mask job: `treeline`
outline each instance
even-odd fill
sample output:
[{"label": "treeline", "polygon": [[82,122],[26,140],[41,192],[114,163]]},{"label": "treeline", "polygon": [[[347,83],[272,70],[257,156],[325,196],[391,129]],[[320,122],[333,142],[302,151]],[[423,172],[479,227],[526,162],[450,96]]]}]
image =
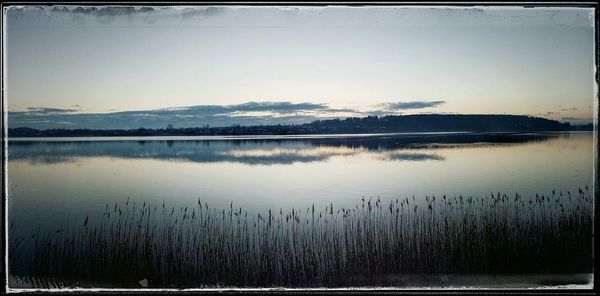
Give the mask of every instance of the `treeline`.
[{"label": "treeline", "polygon": [[343,119],[319,120],[309,123],[297,125],[275,125],[212,127],[207,126],[199,127],[152,129],[141,128],[135,129],[107,129],[103,130],[83,129],[54,129],[40,130],[24,127],[8,128],[8,137],[85,137],[97,136],[101,137],[116,136],[198,136],[221,135],[286,135],[319,134],[362,133],[426,132],[445,132],[460,131],[483,132],[509,132],[592,130],[592,124],[581,126],[573,126],[569,123],[563,123],[553,120],[535,117],[516,115],[443,115],[429,115],[373,116],[360,118],[356,117]]}]

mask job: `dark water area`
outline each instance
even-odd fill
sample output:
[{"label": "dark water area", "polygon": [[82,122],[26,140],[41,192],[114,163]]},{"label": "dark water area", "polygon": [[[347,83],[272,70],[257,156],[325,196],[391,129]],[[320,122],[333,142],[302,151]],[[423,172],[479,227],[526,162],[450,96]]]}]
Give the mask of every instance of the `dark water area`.
[{"label": "dark water area", "polygon": [[[296,241],[303,248],[290,250],[284,245],[239,246],[238,251],[263,264],[264,273],[274,272],[273,266],[290,261],[292,257],[274,257],[262,262],[260,254],[267,248],[270,252],[299,253],[307,269],[320,261],[315,255],[340,258],[331,269],[311,270],[315,274],[343,276],[349,270],[360,270],[357,275],[373,273],[422,273],[485,272],[492,264],[490,257],[505,253],[507,259],[531,259],[532,268],[518,267],[526,273],[538,273],[542,268],[557,273],[587,273],[588,247],[555,247],[567,241],[588,243],[586,236],[592,214],[590,204],[593,181],[594,153],[592,132],[549,133],[456,133],[262,137],[79,138],[10,140],[8,144],[8,220],[12,227],[9,235],[14,238],[25,238],[19,248],[22,257],[41,251],[32,237],[53,233],[55,241],[77,237],[82,243],[94,241],[113,253],[108,233],[98,234],[111,225],[106,214],[112,211],[112,217],[136,204],[139,208],[128,210],[130,219],[152,216],[144,225],[165,235],[178,234],[187,242],[176,260],[190,260],[198,251],[226,258],[236,258],[236,253],[219,249],[219,245],[198,249],[192,239],[205,236],[194,232],[200,220],[168,230],[167,214],[155,214],[165,205],[181,222],[185,214],[188,223],[193,209],[195,217],[203,204],[206,212],[214,211],[212,218],[202,217],[204,222],[217,221],[220,226],[212,229],[215,241],[241,242],[239,238],[260,239],[259,235],[234,223],[224,224],[217,219],[221,210],[233,217],[248,215],[246,221],[271,232],[271,240]],[[316,231],[308,214],[313,207],[317,213],[345,209]],[[458,245],[473,244],[474,261],[439,255],[440,250],[459,252]],[[167,281],[162,265],[160,260],[139,269],[154,274],[155,285],[164,286]],[[85,258],[99,258],[103,254],[81,252],[68,264],[96,266]],[[385,256],[406,257],[415,252],[421,254],[399,265],[381,264]],[[272,278],[271,282],[299,286],[312,281],[306,276],[296,279]],[[246,281],[228,278],[234,284],[269,284],[269,279],[252,277],[249,271]],[[289,232],[276,232],[262,224],[271,212],[281,220],[270,220]],[[357,214],[369,202],[374,208],[376,201],[386,214]],[[192,272],[198,265],[181,264],[189,273],[216,285],[220,280]],[[547,259],[562,252],[572,252],[563,259],[579,262],[574,265]],[[137,237],[149,247],[165,250],[165,245],[152,239]],[[127,248],[130,259],[145,257],[138,245]],[[218,271],[223,275],[244,274],[244,269],[224,269]],[[335,286],[347,284],[330,280],[325,276],[316,282]],[[464,223],[490,227],[486,230],[467,229]],[[466,204],[468,198],[474,206],[454,209],[459,200]],[[215,268],[224,264],[219,260],[201,263]],[[448,269],[452,262],[462,262],[464,268]],[[490,249],[491,242],[503,239],[506,243]],[[228,260],[229,268],[248,267]],[[435,218],[439,219],[432,229],[423,228]],[[453,233],[453,237],[441,244],[439,238]],[[342,246],[334,241],[325,245],[327,238],[346,242]],[[96,277],[101,278],[108,270],[97,269]],[[15,272],[26,273],[26,266],[17,266]],[[445,223],[462,226],[447,231]],[[516,271],[513,267],[495,271],[509,273]],[[360,269],[371,261],[375,269]],[[539,262],[556,262],[554,269]],[[297,216],[299,228],[289,223]],[[360,226],[358,221],[380,221]],[[413,245],[403,234],[412,234]],[[128,243],[134,238],[121,233]],[[324,230],[332,231],[329,236],[322,237]],[[375,253],[362,253],[368,249],[379,250]],[[368,243],[357,248],[362,238]],[[546,196],[545,202],[538,201],[539,196]],[[396,225],[396,219],[409,219]],[[526,241],[536,234],[541,238]],[[353,244],[345,241],[352,236]]]}]

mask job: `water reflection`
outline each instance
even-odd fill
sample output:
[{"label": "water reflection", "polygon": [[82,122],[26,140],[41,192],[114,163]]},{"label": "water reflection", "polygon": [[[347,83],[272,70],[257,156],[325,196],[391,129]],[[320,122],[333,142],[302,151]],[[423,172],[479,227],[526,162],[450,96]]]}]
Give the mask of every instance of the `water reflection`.
[{"label": "water reflection", "polygon": [[40,225],[42,231],[51,231],[65,220],[90,214],[90,219],[97,219],[106,204],[122,203],[129,198],[160,206],[164,200],[173,206],[184,207],[195,205],[199,198],[214,207],[228,208],[231,203],[252,212],[263,212],[270,208],[306,208],[313,204],[323,207],[333,204],[337,207],[352,206],[363,196],[386,200],[414,196],[421,201],[427,196],[484,196],[493,191],[534,197],[536,193],[545,194],[553,190],[566,192],[594,182],[593,166],[594,154],[592,133],[556,134],[384,135],[364,137],[293,139],[169,139],[123,139],[119,141],[43,141],[9,141],[7,181],[9,218],[25,233],[34,233]]},{"label": "water reflection", "polygon": [[103,141],[9,141],[9,160],[26,160],[33,164],[53,164],[71,162],[83,157],[105,157],[143,159],[149,159],[203,163],[228,162],[256,165],[293,164],[297,162],[304,163],[324,161],[337,156],[349,156],[365,153],[373,154],[375,159],[401,161],[442,161],[446,158],[430,152],[431,149],[476,145],[510,145],[544,141],[561,136],[560,134],[546,134],[542,133],[526,134],[511,134],[507,133],[489,134],[472,133],[467,134],[403,135],[386,135],[366,137],[317,138],[301,139],[272,139],[196,140],[157,140],[147,141],[143,140]]},{"label": "water reflection", "polygon": [[431,160],[442,161],[446,159],[441,156],[435,154],[415,153],[404,153],[397,151],[393,151],[395,152],[386,153],[382,155],[380,159],[383,160],[406,161],[420,161]]}]

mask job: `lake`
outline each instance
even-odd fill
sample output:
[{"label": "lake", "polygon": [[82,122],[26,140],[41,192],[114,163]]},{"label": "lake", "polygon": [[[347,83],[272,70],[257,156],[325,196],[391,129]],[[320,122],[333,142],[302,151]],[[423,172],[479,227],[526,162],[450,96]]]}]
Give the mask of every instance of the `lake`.
[{"label": "lake", "polygon": [[[81,274],[100,285],[134,285],[144,277],[152,278],[152,286],[217,285],[282,285],[286,286],[405,285],[399,274],[480,273],[549,272],[553,274],[588,273],[591,260],[591,229],[594,158],[594,138],[591,132],[541,133],[433,133],[283,136],[111,138],[47,138],[11,139],[8,143],[8,215],[11,243],[12,274],[26,275],[32,272],[42,275],[78,278]],[[37,233],[50,235],[38,245]],[[280,273],[293,270],[302,265],[303,273]],[[120,274],[128,266],[137,266],[128,273]],[[379,274],[377,280],[366,276],[375,273]],[[247,261],[238,261],[242,253]]]},{"label": "lake", "polygon": [[93,219],[106,205],[131,199],[152,204],[160,204],[164,201],[173,206],[194,206],[199,198],[213,207],[229,208],[230,204],[252,211],[265,211],[269,209],[323,207],[332,203],[336,206],[353,206],[363,197],[387,200],[414,196],[418,201],[433,195],[449,195],[478,196],[499,192],[514,195],[547,194],[553,190],[575,192],[580,187],[593,185],[594,152],[592,132],[566,133],[490,134],[466,133],[296,136],[112,138],[29,139],[8,141],[8,167],[9,221],[17,224],[23,233],[52,228],[70,218],[90,215]]}]

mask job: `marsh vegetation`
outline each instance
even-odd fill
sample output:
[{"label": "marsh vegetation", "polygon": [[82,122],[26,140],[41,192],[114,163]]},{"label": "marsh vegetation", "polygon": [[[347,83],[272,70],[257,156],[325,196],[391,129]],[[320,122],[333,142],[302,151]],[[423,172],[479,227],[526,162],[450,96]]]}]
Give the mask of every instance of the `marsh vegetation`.
[{"label": "marsh vegetation", "polygon": [[[586,186],[576,192],[554,192],[550,195],[521,196],[496,193],[480,197],[448,196],[426,196],[424,200],[407,197],[384,202],[380,199],[364,198],[352,208],[338,208],[331,204],[321,207],[312,205],[304,209],[271,209],[262,213],[250,213],[231,204],[228,209],[213,208],[199,199],[194,207],[170,207],[165,203],[154,205],[128,200],[122,204],[106,205],[101,221],[92,221],[86,217],[46,235],[34,234],[28,238],[10,239],[10,266],[12,275],[29,276],[109,283],[115,286],[138,286],[138,280],[147,279],[150,286],[168,287],[229,286],[245,287],[294,286],[309,287],[378,285],[382,276],[408,274],[589,273],[592,269],[592,248],[593,198]],[[33,244],[32,257],[20,252],[20,246],[28,242]],[[10,224],[11,234],[16,225]]]}]

